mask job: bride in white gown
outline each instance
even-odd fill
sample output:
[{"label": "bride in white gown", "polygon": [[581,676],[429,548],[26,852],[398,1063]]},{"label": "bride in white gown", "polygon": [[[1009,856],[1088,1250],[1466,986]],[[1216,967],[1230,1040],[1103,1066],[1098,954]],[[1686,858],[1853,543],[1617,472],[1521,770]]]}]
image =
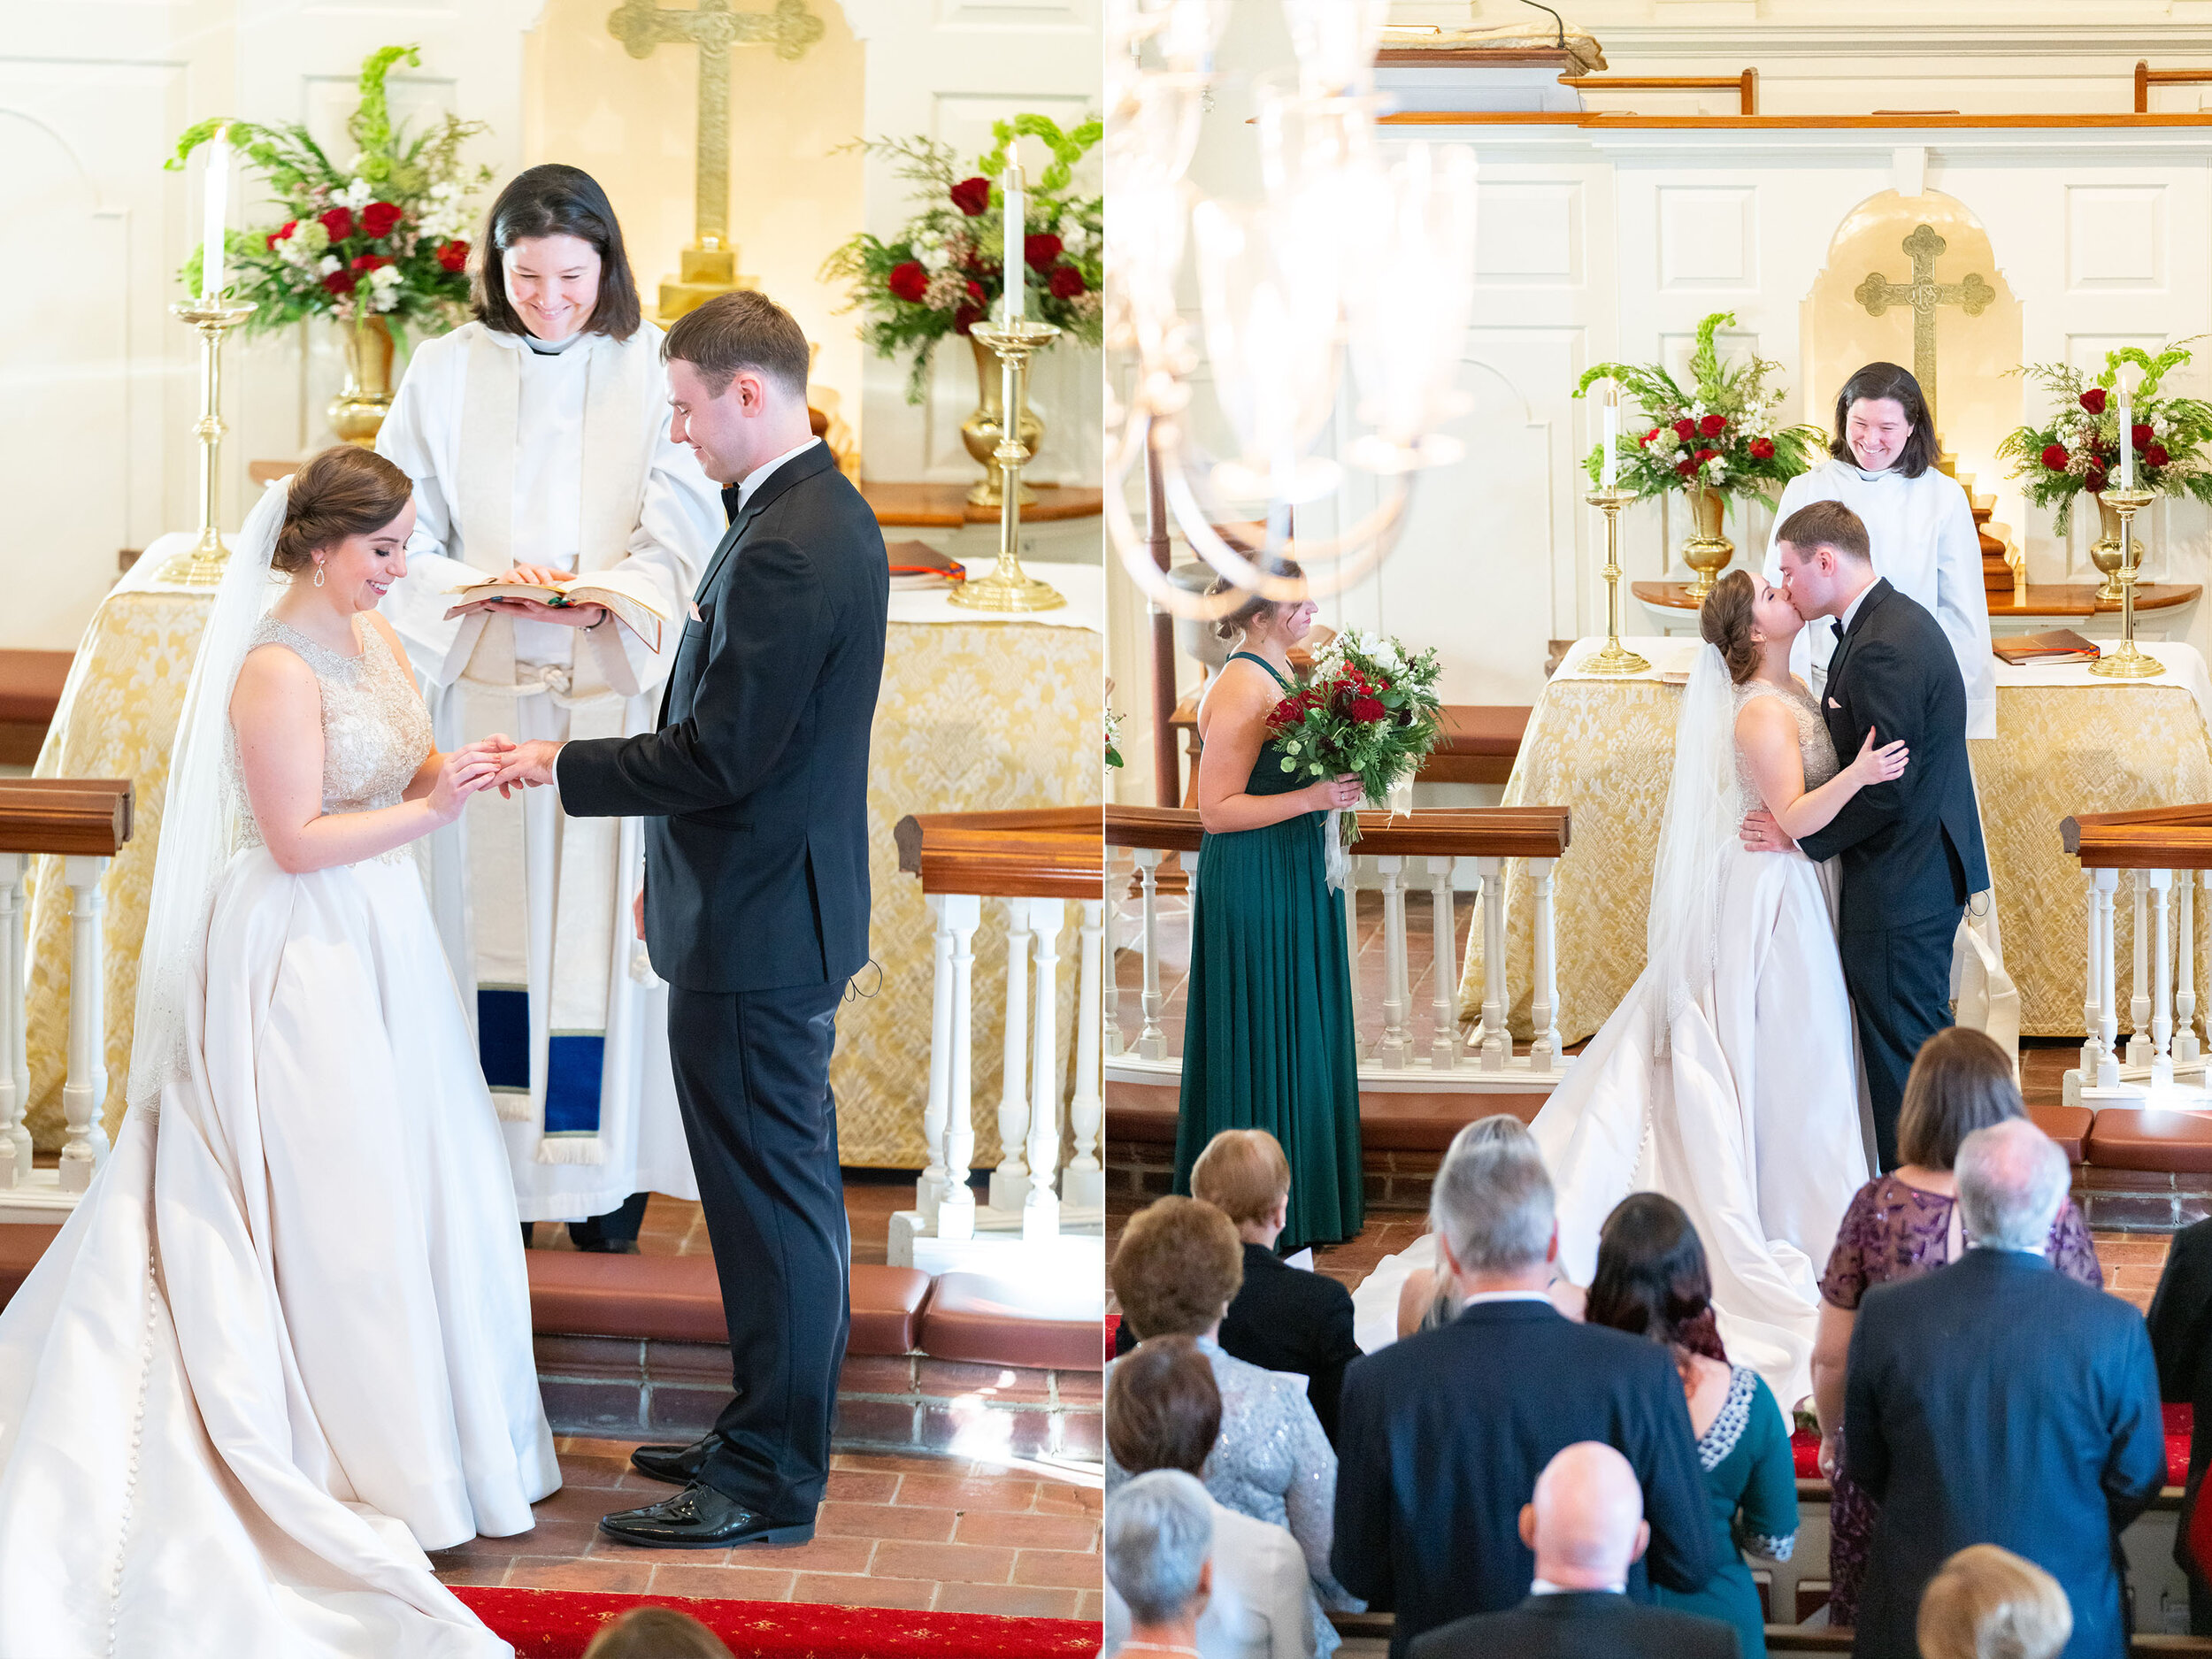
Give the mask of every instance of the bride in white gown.
[{"label": "bride in white gown", "polygon": [[434,1578],[425,1550],[531,1528],[531,1505],[560,1484],[533,1364],[527,1281],[501,1133],[408,843],[452,818],[495,769],[482,746],[440,756],[397,641],[373,609],[403,563],[413,513],[406,475],[370,452],[349,447],[319,455],[249,518],[204,634],[173,755],[141,972],[127,1110],[116,1141],[62,1232],[0,1318],[0,1655],[27,1659],[157,1654],[180,1659],[488,1659],[512,1652]]},{"label": "bride in white gown", "polygon": [[[1900,775],[1909,760],[1902,745],[1867,746],[1841,772],[1816,701],[1788,672],[1789,649],[1803,625],[1784,590],[1739,570],[1722,579],[1701,611],[1701,648],[1684,698],[1648,912],[1647,968],[1530,1125],[1557,1188],[1561,1275],[1574,1285],[1589,1283],[1603,1219],[1630,1191],[1657,1190],[1679,1202],[1694,1220],[1711,1264],[1719,1328],[1732,1359],[1756,1369],[1786,1407],[1809,1393],[1809,1357],[1821,1306],[1817,1283],[1843,1212],[1868,1176],[1868,1138],[1851,1015],[1835,942],[1836,870],[1801,854],[1747,852],[1737,833],[1747,808],[1763,802],[1793,837],[1824,826],[1858,788]],[[1386,1260],[1355,1294],[1359,1340],[1370,1349],[1395,1338],[1401,1294],[1409,1277],[1432,1273],[1432,1237]]]}]

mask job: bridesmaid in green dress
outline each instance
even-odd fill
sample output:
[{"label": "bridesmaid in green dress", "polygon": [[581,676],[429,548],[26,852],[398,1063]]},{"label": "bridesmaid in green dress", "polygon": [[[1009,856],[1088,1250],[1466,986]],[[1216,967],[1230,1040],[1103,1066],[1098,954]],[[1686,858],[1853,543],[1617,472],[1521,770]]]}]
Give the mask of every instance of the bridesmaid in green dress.
[{"label": "bridesmaid in green dress", "polygon": [[1610,1213],[1601,1229],[1594,1274],[1586,1296],[1586,1320],[1650,1338],[1669,1347],[1684,1384],[1693,1431],[1710,1501],[1720,1570],[1696,1593],[1680,1593],[1653,1586],[1657,1604],[1728,1622],[1737,1628],[1743,1659],[1765,1659],[1764,1613],[1744,1554],[1780,1562],[1790,1559],[1799,1524],[1793,1460],[1783,1413],[1756,1371],[1727,1363],[1710,1305],[1711,1282],[1703,1247],[1686,1213],[1674,1201],[1655,1192],[1632,1193]]},{"label": "bridesmaid in green dress", "polygon": [[[1217,625],[1220,634],[1238,646],[1203,697],[1196,719],[1203,745],[1198,772],[1198,808],[1205,833],[1197,861],[1174,1191],[1188,1194],[1191,1166],[1216,1133],[1227,1129],[1264,1129],[1286,1150],[1292,1181],[1280,1252],[1348,1239],[1361,1230],[1363,1205],[1352,997],[1342,897],[1325,882],[1325,811],[1357,803],[1360,785],[1349,777],[1306,782],[1282,770],[1280,753],[1266,738],[1268,715],[1294,687],[1288,649],[1310,631],[1316,608],[1310,599],[1282,603],[1255,596]],[[1282,562],[1276,572],[1297,578],[1296,566]]]}]

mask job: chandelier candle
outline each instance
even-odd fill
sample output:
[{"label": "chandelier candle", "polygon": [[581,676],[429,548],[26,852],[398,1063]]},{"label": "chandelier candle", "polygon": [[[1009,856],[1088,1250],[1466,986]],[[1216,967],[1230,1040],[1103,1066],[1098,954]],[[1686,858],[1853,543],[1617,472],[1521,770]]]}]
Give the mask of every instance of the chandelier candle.
[{"label": "chandelier candle", "polygon": [[227,183],[231,153],[228,140],[229,127],[219,127],[208,146],[204,190],[201,295],[203,309],[215,309],[225,283],[225,234]]},{"label": "chandelier candle", "polygon": [[1018,161],[1010,159],[1002,176],[1003,211],[1003,265],[1004,317],[1010,327],[1025,317],[1025,197],[1023,172]]}]

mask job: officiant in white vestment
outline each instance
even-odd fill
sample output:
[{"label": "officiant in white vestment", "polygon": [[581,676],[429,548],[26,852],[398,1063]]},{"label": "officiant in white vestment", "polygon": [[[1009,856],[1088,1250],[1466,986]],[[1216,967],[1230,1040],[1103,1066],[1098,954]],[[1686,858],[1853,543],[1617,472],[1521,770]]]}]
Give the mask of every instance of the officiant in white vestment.
[{"label": "officiant in white vestment", "polygon": [[[580,169],[549,164],[526,170],[504,188],[489,212],[476,288],[476,321],[417,347],[376,447],[413,478],[419,518],[407,569],[380,608],[406,643],[443,747],[501,732],[517,740],[625,736],[649,731],[692,591],[725,526],[718,495],[687,449],[670,442],[661,330],[644,321],[616,218],[602,188]],[[583,1248],[632,1249],[648,1192],[696,1198],[667,1056],[664,990],[651,973],[630,918],[643,872],[635,819],[566,819],[549,791],[477,797],[459,821],[426,841],[434,912],[476,1027],[480,1056],[503,1122],[522,1222],[567,1221]],[[660,639],[646,640],[601,607],[500,600],[464,606],[454,590],[501,577],[549,584],[612,574],[661,615]]]},{"label": "officiant in white vestment", "polygon": [[[1996,735],[1993,656],[1979,537],[1964,488],[1935,467],[1937,440],[1924,396],[1915,376],[1899,365],[1878,361],[1852,374],[1837,398],[1832,457],[1786,484],[1773,518],[1778,526],[1798,509],[1816,501],[1838,500],[1859,516],[1870,535],[1874,572],[1935,616],[1956,651],[1967,696],[1967,737],[1991,739]],[[1805,628],[1791,665],[1819,693],[1837,636],[1832,626]],[[1770,583],[1780,580],[1778,554],[1770,541],[1764,572]]]}]

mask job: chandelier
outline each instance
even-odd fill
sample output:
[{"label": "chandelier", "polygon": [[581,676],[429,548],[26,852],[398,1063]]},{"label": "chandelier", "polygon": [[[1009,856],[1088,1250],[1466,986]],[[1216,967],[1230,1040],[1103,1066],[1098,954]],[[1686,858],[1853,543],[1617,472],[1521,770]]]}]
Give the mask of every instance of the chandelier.
[{"label": "chandelier", "polygon": [[[1110,0],[1107,6],[1106,342],[1129,365],[1125,396],[1108,389],[1105,519],[1125,571],[1156,607],[1182,617],[1219,618],[1256,593],[1278,601],[1342,592],[1386,557],[1404,522],[1417,471],[1459,458],[1463,446],[1439,429],[1470,403],[1454,383],[1472,304],[1476,167],[1471,149],[1412,144],[1389,163],[1377,143],[1373,65],[1389,0],[1281,0],[1296,65],[1254,83],[1261,199],[1240,204],[1204,198],[1187,178],[1231,0]],[[1300,580],[1271,570],[1290,549],[1293,510],[1344,496],[1352,471],[1371,477],[1375,503],[1328,539],[1297,538]],[[1173,585],[1157,561],[1167,520],[1235,590],[1211,597]],[[1226,442],[1216,453],[1193,434],[1194,381],[1204,367]],[[1200,329],[1186,320],[1178,290],[1187,255],[1195,267]],[[1141,469],[1154,522],[1149,538],[1133,521],[1127,494]],[[1354,434],[1339,445],[1322,442],[1339,425],[1340,391],[1348,368]],[[1264,523],[1256,548],[1238,545],[1215,527],[1231,520]]]}]

